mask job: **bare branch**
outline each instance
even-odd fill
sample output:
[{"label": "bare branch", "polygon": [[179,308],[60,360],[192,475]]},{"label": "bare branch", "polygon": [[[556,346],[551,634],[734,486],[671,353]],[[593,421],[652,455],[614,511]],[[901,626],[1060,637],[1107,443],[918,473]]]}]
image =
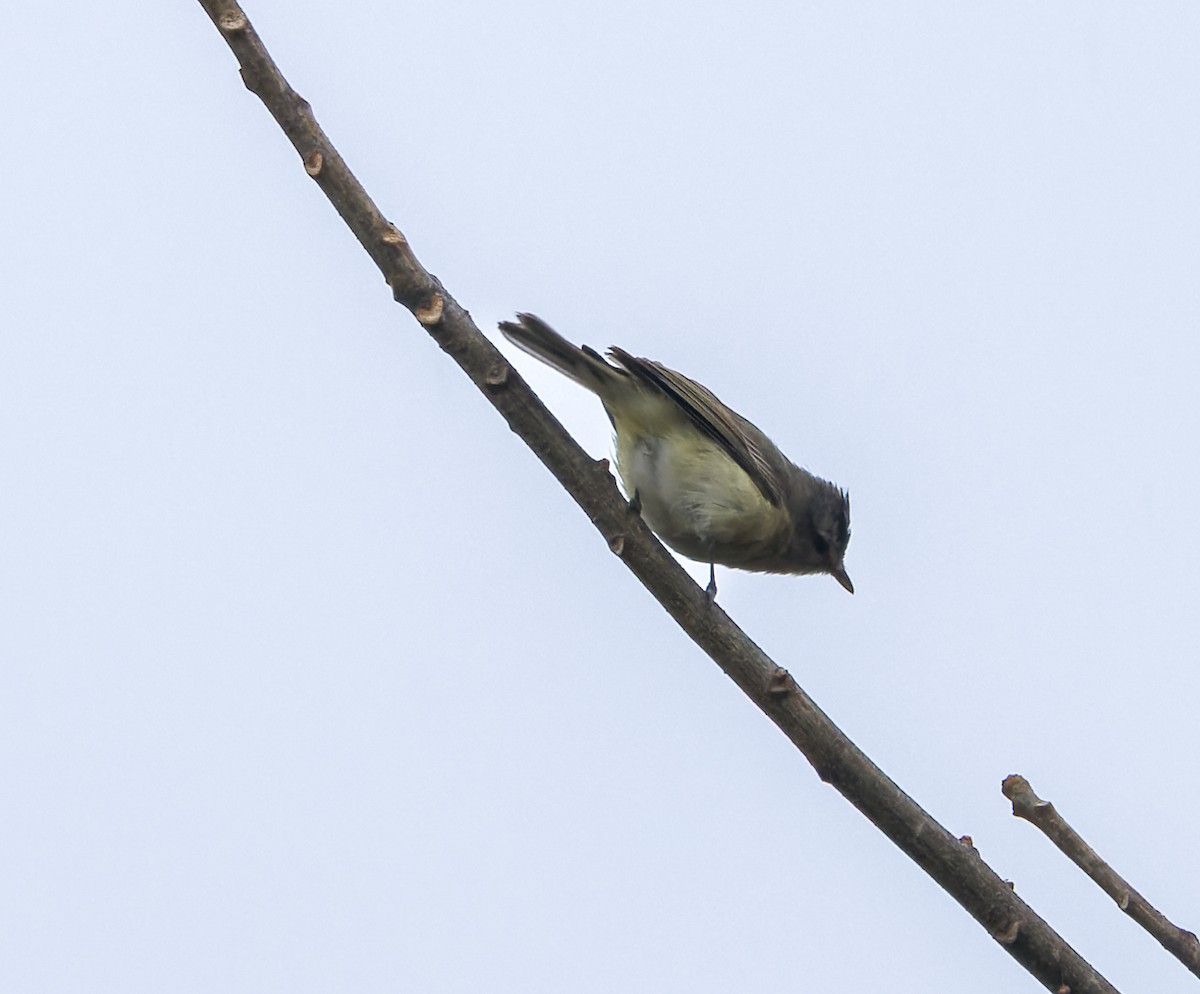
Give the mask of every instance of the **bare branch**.
[{"label": "bare branch", "polygon": [[1014,816],[1025,819],[1037,827],[1116,902],[1119,908],[1139,924],[1193,973],[1200,977],[1200,942],[1195,934],[1173,924],[1107,864],[1058,813],[1053,804],[1040,798],[1023,776],[1015,774],[1004,778],[1002,792],[1012,803]]},{"label": "bare branch", "polygon": [[454,359],[587,514],[609,546],[677,622],[804,754],[822,779],[834,786],[975,917],[995,940],[1046,987],[1061,994],[1113,994],[1116,990],[1019,898],[1011,887],[984,863],[971,845],[961,843],[893,783],[845,736],[783,669],[770,660],[683,571],[620,496],[606,462],[589,458],[472,321],[469,315],[417,261],[402,234],[382,216],[313,118],[310,106],[284,80],[238,4],[229,0],[199,0],[238,59],[246,86],[259,96],[298,151],[305,168],[322,189],[388,280],[396,300],[405,305],[433,338]]}]

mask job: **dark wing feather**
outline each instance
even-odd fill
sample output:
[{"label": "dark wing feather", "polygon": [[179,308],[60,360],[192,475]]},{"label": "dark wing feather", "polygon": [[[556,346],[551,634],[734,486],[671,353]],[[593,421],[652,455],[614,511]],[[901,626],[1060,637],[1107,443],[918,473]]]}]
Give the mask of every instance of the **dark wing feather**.
[{"label": "dark wing feather", "polygon": [[747,473],[766,499],[776,506],[781,506],[783,501],[783,483],[769,457],[773,445],[760,430],[725,405],[710,391],[699,383],[654,361],[633,356],[618,347],[609,349],[609,355],[636,378],[659,390],[676,402],[702,432],[722,447],[739,466]]}]

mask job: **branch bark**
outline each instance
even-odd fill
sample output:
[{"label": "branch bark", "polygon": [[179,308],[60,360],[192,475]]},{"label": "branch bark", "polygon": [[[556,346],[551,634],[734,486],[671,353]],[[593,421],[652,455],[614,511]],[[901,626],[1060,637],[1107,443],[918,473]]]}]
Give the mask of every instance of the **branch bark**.
[{"label": "branch bark", "polygon": [[843,734],[802,689],[727,617],[685,573],[622,499],[605,460],[593,461],[575,442],[434,276],[422,268],[401,232],[384,218],[314,119],[311,108],[285,81],[239,5],[231,0],[199,0],[238,60],[245,85],[261,99],[300,155],[306,172],[316,181],[384,275],[397,301],[407,307],[441,348],[451,356],[586,513],[610,547],[693,640],[798,747],[824,781],[829,782],[958,901],[999,944],[1047,988],[1060,994],[1115,994],[1115,989],[1020,899],[967,842],[960,842],[893,783]]},{"label": "branch bark", "polygon": [[1014,816],[1028,821],[1037,827],[1116,902],[1119,908],[1145,929],[1169,952],[1182,962],[1194,974],[1200,977],[1200,942],[1195,934],[1175,925],[1153,906],[1106,863],[1058,813],[1054,805],[1038,797],[1025,777],[1015,774],[1004,778],[1002,792],[1012,803]]}]

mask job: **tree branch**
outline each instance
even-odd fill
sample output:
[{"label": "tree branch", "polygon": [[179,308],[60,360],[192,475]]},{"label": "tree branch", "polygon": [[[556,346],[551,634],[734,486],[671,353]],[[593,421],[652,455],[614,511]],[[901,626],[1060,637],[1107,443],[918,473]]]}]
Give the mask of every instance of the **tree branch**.
[{"label": "tree branch", "polygon": [[1105,862],[1058,813],[1053,804],[1040,798],[1023,776],[1015,774],[1004,778],[1002,792],[1012,803],[1014,816],[1029,821],[1037,827],[1116,902],[1119,908],[1139,924],[1194,974],[1200,977],[1200,942],[1195,934],[1175,925],[1147,901]]},{"label": "tree branch", "polygon": [[957,840],[893,783],[833,723],[783,669],[766,656],[686,574],[621,498],[605,460],[591,460],[437,280],[420,265],[402,234],[383,217],[318,125],[309,105],[286,83],[238,4],[229,0],[199,0],[239,61],[245,86],[258,95],[297,150],[309,175],[316,181],[392,286],[394,298],[408,308],[444,351],[451,356],[587,514],[610,547],[675,620],[803,753],[823,780],[833,785],[978,920],[993,938],[1046,987],[1061,994],[1115,994],[1115,989],[1023,902],[981,859],[974,848]]}]

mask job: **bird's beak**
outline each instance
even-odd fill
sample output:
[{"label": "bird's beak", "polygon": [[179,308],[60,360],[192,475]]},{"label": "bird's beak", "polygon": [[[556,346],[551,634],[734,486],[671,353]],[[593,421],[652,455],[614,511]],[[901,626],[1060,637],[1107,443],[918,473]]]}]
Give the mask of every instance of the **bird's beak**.
[{"label": "bird's beak", "polygon": [[849,593],[854,594],[854,586],[843,565],[839,564],[831,570],[831,574]]}]

